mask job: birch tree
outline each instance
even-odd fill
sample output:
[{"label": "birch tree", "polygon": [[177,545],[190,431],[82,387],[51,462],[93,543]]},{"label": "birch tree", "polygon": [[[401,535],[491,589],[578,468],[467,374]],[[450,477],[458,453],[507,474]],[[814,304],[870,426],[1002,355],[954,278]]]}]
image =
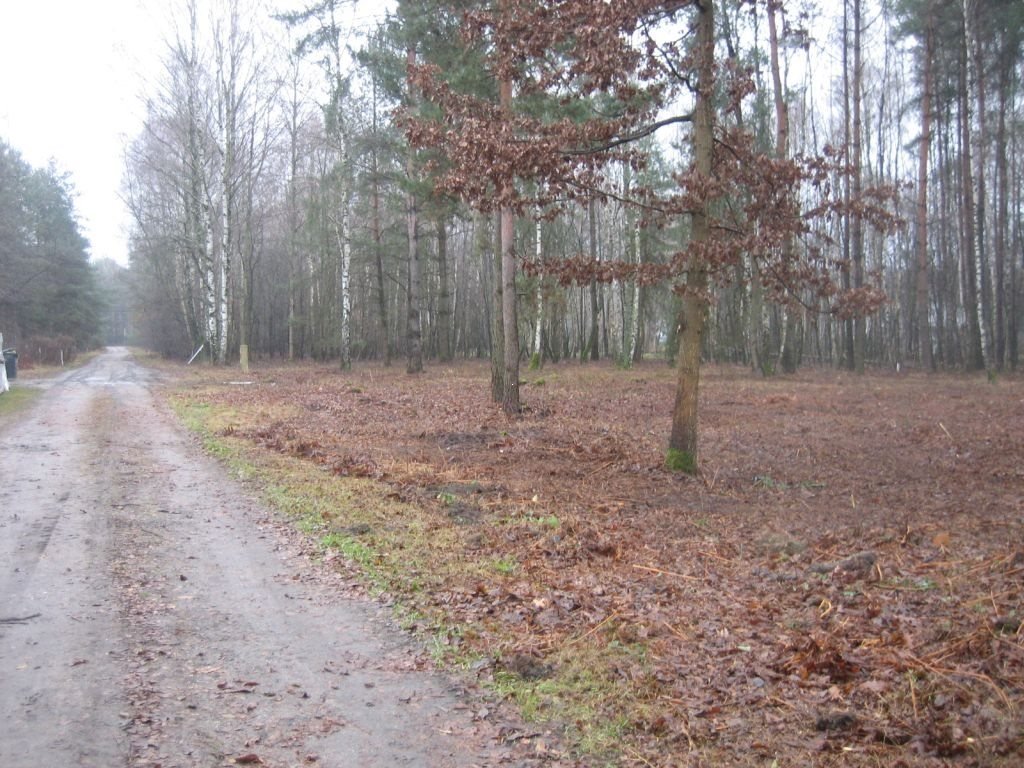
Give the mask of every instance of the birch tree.
[{"label": "birch tree", "polygon": [[322,54],[321,62],[328,89],[327,103],[323,106],[326,137],[332,154],[330,173],[324,177],[330,179],[331,201],[328,214],[336,251],[336,260],[337,343],[341,368],[346,369],[351,366],[351,317],[350,272],[351,250],[350,213],[352,183],[350,137],[346,115],[349,86],[343,46],[344,30],[339,18],[343,10],[343,0],[320,0],[299,11],[280,14],[276,17],[290,28],[303,30],[296,45],[296,52],[304,56],[316,53]]}]

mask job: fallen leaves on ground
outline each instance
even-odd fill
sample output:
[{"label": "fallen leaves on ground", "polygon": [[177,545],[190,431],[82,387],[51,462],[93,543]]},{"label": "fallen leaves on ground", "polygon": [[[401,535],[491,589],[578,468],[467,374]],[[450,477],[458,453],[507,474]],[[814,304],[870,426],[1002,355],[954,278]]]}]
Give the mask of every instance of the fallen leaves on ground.
[{"label": "fallen leaves on ground", "polygon": [[[653,362],[628,371],[572,363],[548,366],[523,382],[524,415],[510,420],[489,399],[489,369],[477,364],[437,367],[418,377],[370,365],[344,373],[308,364],[258,366],[253,387],[232,387],[226,371],[206,371],[185,382],[191,397],[235,415],[223,434],[321,466],[333,476],[366,478],[380,484],[382,496],[432,510],[427,532],[437,538],[437,561],[420,567],[427,603],[467,630],[454,640],[482,660],[472,666],[480,676],[513,675],[542,687],[574,655],[602,661],[602,674],[628,695],[609,699],[590,722],[575,724],[581,738],[603,718],[614,726],[623,765],[714,764],[926,765],[951,760],[967,765],[1018,765],[1024,756],[1024,639],[1021,628],[1024,555],[1024,384],[1019,379],[877,374],[860,378],[829,371],[806,371],[792,378],[758,379],[740,369],[708,367],[702,395],[702,474],[695,478],[667,471],[662,465],[674,386],[674,372]],[[558,717],[556,705],[535,714]]]}]

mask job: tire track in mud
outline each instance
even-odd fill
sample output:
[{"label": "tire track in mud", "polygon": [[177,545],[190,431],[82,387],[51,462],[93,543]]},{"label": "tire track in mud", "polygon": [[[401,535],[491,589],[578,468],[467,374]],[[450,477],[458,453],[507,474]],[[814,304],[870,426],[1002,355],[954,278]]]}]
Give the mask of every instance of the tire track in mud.
[{"label": "tire track in mud", "polygon": [[118,713],[123,702],[119,683],[121,652],[119,626],[103,551],[107,525],[102,511],[92,503],[96,481],[87,470],[82,450],[88,440],[86,424],[93,393],[67,376],[52,385],[37,408],[2,426],[9,437],[0,449],[0,475],[4,483],[5,502],[0,513],[0,620],[0,642],[0,764],[12,768],[60,765],[106,768],[123,764],[126,740]]}]

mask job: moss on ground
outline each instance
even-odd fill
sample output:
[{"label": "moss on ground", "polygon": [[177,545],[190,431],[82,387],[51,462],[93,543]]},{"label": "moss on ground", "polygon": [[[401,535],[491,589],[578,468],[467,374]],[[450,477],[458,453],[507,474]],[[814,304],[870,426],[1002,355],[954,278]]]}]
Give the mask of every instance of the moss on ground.
[{"label": "moss on ground", "polygon": [[698,470],[696,456],[692,453],[672,448],[667,451],[665,463],[667,469],[688,474],[696,474]]}]

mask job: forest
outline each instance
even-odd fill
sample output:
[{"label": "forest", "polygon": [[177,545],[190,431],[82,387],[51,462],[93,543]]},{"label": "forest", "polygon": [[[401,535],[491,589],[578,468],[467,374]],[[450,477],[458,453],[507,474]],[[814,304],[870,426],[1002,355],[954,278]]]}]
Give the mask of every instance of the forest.
[{"label": "forest", "polygon": [[[803,365],[999,370],[1016,366],[1021,318],[1021,5],[1008,0],[791,2],[607,3],[399,3],[383,21],[341,0],[285,12],[236,0],[215,14],[185,2],[169,29],[163,75],[148,95],[146,129],[131,143],[125,184],[135,223],[131,267],[140,300],[139,334],[160,351],[181,356],[201,346],[220,364],[252,357],[403,361],[411,371],[431,359],[498,357],[499,346],[515,345],[524,363],[577,359],[676,358],[681,312],[691,303],[705,320],[697,343],[704,360],[741,363],[770,376]],[[711,139],[702,160],[696,143],[700,125]],[[504,310],[501,291],[516,297]]]},{"label": "forest", "polygon": [[94,348],[101,340],[101,328],[105,311],[95,267],[89,263],[88,243],[81,234],[74,209],[73,188],[70,179],[53,168],[41,169],[31,167],[14,148],[0,140],[0,329],[7,347],[17,347],[30,359],[45,362],[59,362],[62,352],[69,361],[76,352]]}]

